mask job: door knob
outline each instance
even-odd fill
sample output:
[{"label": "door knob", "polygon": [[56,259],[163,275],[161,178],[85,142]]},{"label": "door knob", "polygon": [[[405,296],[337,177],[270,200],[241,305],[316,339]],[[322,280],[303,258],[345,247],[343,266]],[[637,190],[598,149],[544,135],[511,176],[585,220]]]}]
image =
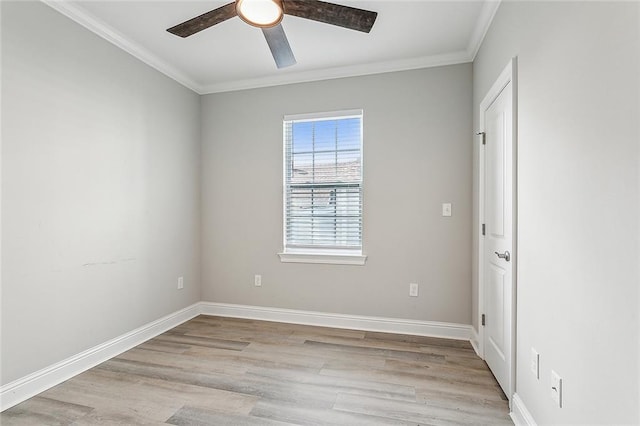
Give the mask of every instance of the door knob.
[{"label": "door knob", "polygon": [[508,263],[510,260],[510,256],[511,258],[509,251],[505,251],[505,253],[500,254],[502,253],[495,252],[495,254],[499,257],[497,258],[505,259]]}]

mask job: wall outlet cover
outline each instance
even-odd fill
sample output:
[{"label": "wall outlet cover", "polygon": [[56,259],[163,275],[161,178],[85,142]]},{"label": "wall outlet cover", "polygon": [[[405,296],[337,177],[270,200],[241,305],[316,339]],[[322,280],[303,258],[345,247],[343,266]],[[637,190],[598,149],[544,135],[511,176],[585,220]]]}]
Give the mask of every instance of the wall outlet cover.
[{"label": "wall outlet cover", "polygon": [[409,292],[409,296],[412,297],[418,297],[418,293],[419,287],[417,283],[410,283]]}]

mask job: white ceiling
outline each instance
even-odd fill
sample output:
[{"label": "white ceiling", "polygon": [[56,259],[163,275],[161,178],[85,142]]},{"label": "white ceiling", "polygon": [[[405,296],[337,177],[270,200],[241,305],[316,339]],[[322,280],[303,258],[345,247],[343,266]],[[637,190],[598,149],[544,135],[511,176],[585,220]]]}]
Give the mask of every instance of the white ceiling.
[{"label": "white ceiling", "polygon": [[246,24],[236,17],[184,39],[166,32],[167,28],[228,3],[224,0],[172,1],[60,1],[44,0],[47,4],[191,89],[201,94],[298,82],[376,73],[466,62],[473,59],[499,3],[495,0],[445,1],[417,0],[334,0],[339,4],[378,12],[377,20],[369,34],[286,15],[282,23],[297,61],[293,67],[277,69],[261,31]]}]

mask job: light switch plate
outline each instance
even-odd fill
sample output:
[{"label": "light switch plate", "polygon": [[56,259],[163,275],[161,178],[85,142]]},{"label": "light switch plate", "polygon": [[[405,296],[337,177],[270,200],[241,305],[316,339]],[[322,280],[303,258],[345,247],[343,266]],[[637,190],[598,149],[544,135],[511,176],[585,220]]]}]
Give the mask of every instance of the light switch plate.
[{"label": "light switch plate", "polygon": [[551,373],[551,397],[561,409],[562,406],[562,379],[556,372],[552,370]]},{"label": "light switch plate", "polygon": [[451,203],[443,203],[442,206],[442,216],[447,217],[453,216],[452,215],[452,207]]},{"label": "light switch plate", "polygon": [[531,371],[536,378],[537,379],[539,379],[539,359],[540,355],[532,346],[531,351]]}]

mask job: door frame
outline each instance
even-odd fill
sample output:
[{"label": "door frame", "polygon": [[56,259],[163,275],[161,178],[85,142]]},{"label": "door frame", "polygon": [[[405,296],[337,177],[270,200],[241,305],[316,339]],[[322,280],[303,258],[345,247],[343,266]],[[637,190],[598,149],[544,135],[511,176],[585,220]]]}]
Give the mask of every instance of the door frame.
[{"label": "door frame", "polygon": [[[485,126],[485,112],[496,99],[507,85],[511,82],[512,94],[512,199],[513,204],[512,219],[512,227],[513,243],[511,256],[512,260],[512,291],[511,340],[511,362],[509,376],[509,389],[507,397],[511,406],[516,387],[516,372],[517,324],[516,320],[517,304],[517,262],[518,258],[517,219],[517,132],[517,57],[513,57],[498,77],[481,102],[479,108],[479,132],[484,138]],[[479,191],[477,223],[478,235],[478,249],[477,253],[478,259],[477,267],[478,281],[477,320],[478,328],[478,346],[480,358],[485,359],[484,330],[482,323],[482,316],[485,311],[484,246],[484,237],[482,233],[482,225],[485,221],[485,156],[484,145],[480,145],[478,160],[479,164]]]}]

